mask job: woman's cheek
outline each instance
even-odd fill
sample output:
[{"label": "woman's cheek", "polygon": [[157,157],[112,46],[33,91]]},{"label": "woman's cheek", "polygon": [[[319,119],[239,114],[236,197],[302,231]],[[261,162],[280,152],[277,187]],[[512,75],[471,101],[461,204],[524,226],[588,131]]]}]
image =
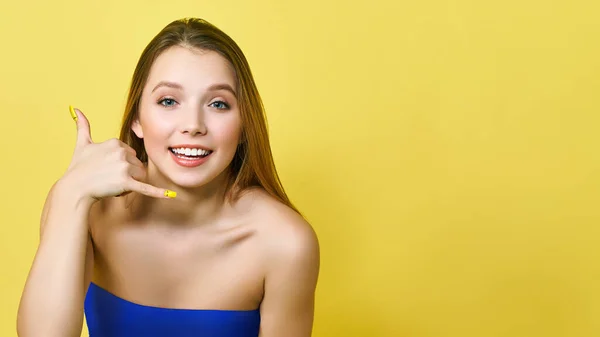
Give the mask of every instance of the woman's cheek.
[{"label": "woman's cheek", "polygon": [[227,144],[229,148],[236,149],[239,143],[239,138],[241,134],[241,128],[239,124],[240,123],[236,123],[232,125],[230,125],[223,130],[222,135],[223,141]]}]

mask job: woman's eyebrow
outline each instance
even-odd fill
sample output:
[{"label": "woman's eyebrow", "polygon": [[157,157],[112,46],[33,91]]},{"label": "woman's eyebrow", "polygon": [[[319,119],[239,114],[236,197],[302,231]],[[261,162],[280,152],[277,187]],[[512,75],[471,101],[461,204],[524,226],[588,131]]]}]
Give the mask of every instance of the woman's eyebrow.
[{"label": "woman's eyebrow", "polygon": [[160,87],[164,86],[181,90],[184,88],[179,84],[174,82],[162,81],[156,85],[152,91],[153,92]]},{"label": "woman's eyebrow", "polygon": [[[235,97],[237,97],[235,90],[228,84],[226,83],[218,83],[212,85],[208,87],[207,91],[212,91],[225,90],[230,92]],[[183,90],[183,87],[179,84],[174,82],[164,81],[160,81],[152,90],[152,92],[156,91],[159,88],[164,86],[180,90]]]},{"label": "woman's eyebrow", "polygon": [[217,83],[219,84],[214,84],[208,87],[208,91],[213,91],[224,90],[228,91],[235,97],[237,97],[236,93],[232,87],[229,84],[225,83]]}]

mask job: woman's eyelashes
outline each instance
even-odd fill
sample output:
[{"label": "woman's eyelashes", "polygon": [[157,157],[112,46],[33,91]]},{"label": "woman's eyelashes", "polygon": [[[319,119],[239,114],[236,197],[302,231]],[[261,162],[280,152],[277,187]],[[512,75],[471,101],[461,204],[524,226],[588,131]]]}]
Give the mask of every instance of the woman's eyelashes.
[{"label": "woman's eyelashes", "polygon": [[[214,106],[216,108],[220,110],[225,110],[230,108],[228,104],[226,102],[219,100],[211,103],[210,106]],[[219,107],[213,105],[216,104],[218,103],[220,107]]]},{"label": "woman's eyelashes", "polygon": [[170,98],[164,98],[160,100],[159,99],[158,104],[162,105],[166,107],[171,107],[175,105],[176,101],[174,99]]},{"label": "woman's eyelashes", "polygon": [[[226,102],[221,100],[217,100],[209,104],[210,107],[214,107],[218,110],[225,110],[230,109],[230,106]],[[172,98],[163,98],[158,101],[158,104],[168,108],[175,106],[178,102],[174,99]]]}]

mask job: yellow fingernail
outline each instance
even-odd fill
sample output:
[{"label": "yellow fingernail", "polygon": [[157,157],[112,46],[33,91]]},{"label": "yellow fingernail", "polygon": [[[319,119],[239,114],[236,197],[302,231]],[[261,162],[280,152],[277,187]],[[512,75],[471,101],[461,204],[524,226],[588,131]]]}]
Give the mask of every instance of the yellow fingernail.
[{"label": "yellow fingernail", "polygon": [[177,194],[176,192],[168,190],[165,190],[164,195],[169,198],[175,198]]},{"label": "yellow fingernail", "polygon": [[77,116],[75,112],[73,107],[70,104],[69,109],[72,119],[76,122],[77,122]]}]

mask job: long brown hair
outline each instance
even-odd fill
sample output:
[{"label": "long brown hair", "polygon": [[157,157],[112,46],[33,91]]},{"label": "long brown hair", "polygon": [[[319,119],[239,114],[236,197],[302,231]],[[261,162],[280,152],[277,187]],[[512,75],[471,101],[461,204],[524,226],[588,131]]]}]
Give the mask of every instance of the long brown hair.
[{"label": "long brown hair", "polygon": [[227,186],[227,197],[231,200],[236,200],[242,192],[252,187],[261,187],[268,193],[300,214],[286,194],[277,173],[271,151],[264,107],[248,63],[243,53],[235,41],[222,31],[207,21],[197,18],[185,18],[171,22],[152,39],[141,54],[133,75],[122,122],[120,140],[129,145],[137,152],[137,157],[145,164],[148,159],[143,140],[137,137],[131,128],[132,124],[138,117],[141,97],[153,62],[165,50],[174,46],[190,47],[217,52],[232,64],[236,77],[236,92],[242,123],[242,140],[230,165]]}]

